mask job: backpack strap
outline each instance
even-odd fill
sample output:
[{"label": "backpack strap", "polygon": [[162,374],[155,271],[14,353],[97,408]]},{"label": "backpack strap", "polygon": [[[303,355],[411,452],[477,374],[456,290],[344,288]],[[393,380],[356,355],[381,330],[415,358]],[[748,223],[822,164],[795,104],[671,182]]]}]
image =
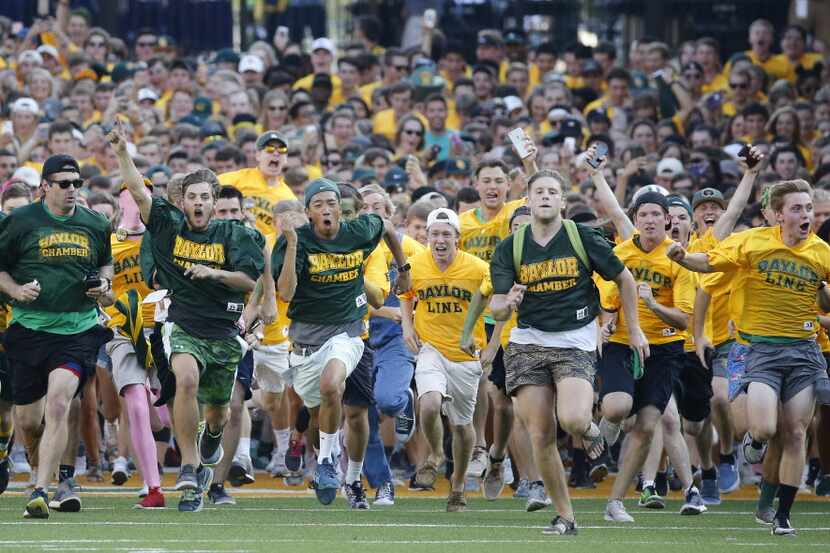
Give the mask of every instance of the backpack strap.
[{"label": "backpack strap", "polygon": [[515,231],[513,235],[513,263],[516,276],[516,283],[519,279],[524,240],[528,225],[524,224]]},{"label": "backpack strap", "polygon": [[576,223],[568,219],[563,219],[563,223],[570,242],[578,258],[589,272],[592,273],[593,271],[589,258],[585,249]]}]

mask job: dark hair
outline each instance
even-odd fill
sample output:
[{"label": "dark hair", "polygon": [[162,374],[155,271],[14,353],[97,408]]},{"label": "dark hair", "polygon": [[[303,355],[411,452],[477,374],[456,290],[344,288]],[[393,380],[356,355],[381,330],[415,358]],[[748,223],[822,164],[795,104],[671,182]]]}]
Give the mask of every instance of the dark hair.
[{"label": "dark hair", "polygon": [[110,205],[116,213],[118,212],[120,207],[118,202],[111,193],[104,192],[91,192],[87,198],[87,204],[90,209],[96,205],[105,204]]},{"label": "dark hair", "polygon": [[617,67],[612,69],[608,74],[605,81],[609,82],[612,80],[625,80],[629,85],[632,81],[630,73],[626,70],[622,68]]},{"label": "dark hair", "polygon": [[201,170],[194,171],[184,176],[181,182],[181,188],[182,198],[186,194],[187,188],[192,185],[204,182],[208,183],[211,187],[211,193],[214,199],[218,197],[221,186],[215,174],[210,169],[199,169]]},{"label": "dark hair", "polygon": [[71,135],[74,128],[71,123],[65,120],[56,120],[49,126],[48,133],[48,139],[52,139],[55,134],[61,134],[68,133]]},{"label": "dark hair", "polygon": [[603,41],[598,44],[593,50],[593,54],[599,53],[606,54],[611,60],[615,60],[617,56],[616,48],[613,44],[609,42]]},{"label": "dark hair", "polygon": [[374,43],[378,43],[380,42],[383,29],[383,25],[379,18],[373,15],[363,15],[355,18],[355,28],[360,29],[367,39]]},{"label": "dark hair", "polygon": [[480,196],[478,192],[474,187],[466,186],[459,189],[457,193],[456,198],[457,202],[474,203],[480,200]]},{"label": "dark hair", "polygon": [[443,104],[446,109],[448,106],[447,101],[445,97],[439,93],[434,93],[427,96],[427,97],[424,103],[425,106],[433,102],[439,102],[443,103]]},{"label": "dark hair", "polygon": [[218,150],[215,155],[215,161],[228,161],[232,160],[238,164],[245,164],[245,155],[238,147],[231,145],[226,145]]},{"label": "dark hair", "polygon": [[741,113],[745,118],[751,115],[762,115],[767,120],[769,120],[770,116],[768,109],[763,105],[757,102],[752,102],[745,107],[741,112]]},{"label": "dark hair", "polygon": [[536,181],[542,178],[551,178],[557,181],[560,185],[560,190],[565,191],[568,187],[568,181],[563,175],[556,171],[545,170],[541,170],[533,174],[528,180],[527,185],[528,191]]},{"label": "dark hair", "polygon": [[804,157],[801,153],[798,148],[791,144],[787,144],[778,147],[774,149],[770,156],[770,167],[774,168],[780,155],[783,153],[793,153],[796,157],[801,167],[805,167],[806,165]]},{"label": "dark hair", "polygon": [[219,193],[217,199],[236,199],[239,201],[240,207],[243,205],[243,201],[244,197],[242,193],[236,187],[229,185],[225,185],[220,188]]},{"label": "dark hair", "polygon": [[486,168],[500,168],[504,172],[505,176],[509,173],[509,169],[506,163],[500,159],[492,158],[483,160],[477,165],[474,171],[474,177],[477,178],[482,170]]},{"label": "dark hair", "polygon": [[[27,198],[31,203],[32,197],[32,192],[29,186],[24,183],[16,181],[12,181],[2,193],[0,197],[0,205],[4,204],[9,200],[19,198]],[[0,155],[2,155],[2,151],[0,151]]]},{"label": "dark hair", "polygon": [[349,182],[337,182],[337,186],[339,190],[341,203],[345,199],[351,199],[355,201],[357,211],[360,211],[364,205],[362,197],[357,189]]}]

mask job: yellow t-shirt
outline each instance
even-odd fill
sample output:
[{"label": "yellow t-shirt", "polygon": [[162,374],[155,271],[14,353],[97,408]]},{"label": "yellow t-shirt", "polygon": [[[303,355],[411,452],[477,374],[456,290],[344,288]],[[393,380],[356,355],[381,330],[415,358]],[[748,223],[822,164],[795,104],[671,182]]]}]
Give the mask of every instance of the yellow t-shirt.
[{"label": "yellow t-shirt", "polygon": [[[332,94],[329,101],[329,108],[333,108],[345,101],[342,94],[342,82],[339,76],[335,74],[330,75],[332,83]],[[291,89],[304,89],[310,92],[314,78],[314,74],[309,74],[295,82]]]},{"label": "yellow t-shirt", "polygon": [[[687,314],[691,314],[694,302],[695,283],[692,273],[669,259],[666,254],[667,248],[673,243],[668,237],[659,245],[650,252],[643,251],[635,241],[635,237],[621,243],[614,248],[615,253],[632,274],[637,283],[646,283],[650,285],[656,301],[663,306],[677,308]],[[640,325],[649,343],[653,345],[659,345],[685,340],[687,332],[669,326],[647,307],[643,301],[638,301],[638,312]],[[595,280],[600,291],[600,298],[603,309],[610,311],[620,310],[615,333],[610,337],[610,342],[629,344],[629,335],[616,284],[609,281]]]},{"label": "yellow t-shirt", "polygon": [[723,328],[719,325],[714,328],[715,334],[712,338],[712,344],[719,345],[729,339],[735,339],[746,346],[746,340],[740,340],[740,336],[733,336],[729,334],[728,322],[732,321],[737,326],[744,300],[743,285],[745,278],[743,273],[733,273],[712,273],[704,274],[700,280],[701,288],[714,298],[718,290],[723,290],[726,296],[724,300],[725,306],[716,306],[714,300],[710,301],[710,311],[714,308],[723,309],[725,314],[720,314],[723,319]]},{"label": "yellow t-shirt", "polygon": [[[408,260],[427,249],[424,246],[412,238],[407,235],[402,235],[401,240],[401,245],[405,256]],[[394,261],[393,255],[384,239],[378,245],[377,249],[381,251],[384,257],[387,269],[391,267]]]},{"label": "yellow t-shirt", "polygon": [[526,198],[506,202],[498,214],[486,222],[480,218],[481,208],[472,209],[464,212],[459,216],[461,230],[459,248],[464,251],[470,253],[483,260],[489,262],[498,243],[510,234],[509,222],[513,213],[517,208],[526,203]]},{"label": "yellow t-shirt", "polygon": [[[719,345],[729,340],[728,326],[729,314],[728,308],[729,294],[729,286],[719,285],[704,290],[710,294],[710,305],[707,311],[704,332],[714,345]],[[716,247],[719,242],[714,236],[713,229],[709,227],[703,236],[694,238],[690,243],[688,251],[695,253],[705,253]],[[711,279],[711,274],[698,274],[697,279],[697,287],[702,288],[707,279]],[[689,332],[692,337],[694,332]]]},{"label": "yellow t-shirt", "polygon": [[776,63],[785,63],[789,66],[789,71],[785,77],[790,83],[795,84],[797,77],[797,68],[801,67],[806,70],[812,70],[817,63],[823,63],[823,55],[813,52],[805,52],[797,62],[793,62],[784,54],[775,55]]},{"label": "yellow t-shirt", "polygon": [[782,240],[780,226],[751,229],[731,236],[709,253],[709,263],[716,271],[740,273],[746,277],[740,291],[752,301],[745,301],[739,317],[735,322],[738,328],[747,335],[770,338],[780,337],[784,338],[807,339],[815,336],[818,330],[816,307],[816,294],[821,281],[830,279],[830,246],[813,233],[794,247],[787,247]]},{"label": "yellow t-shirt", "polygon": [[[412,284],[411,290],[400,296],[404,299],[412,301],[417,300],[414,316],[415,330],[422,342],[428,343],[434,347],[449,361],[462,362],[476,360],[458,347],[469,305],[474,294],[479,290],[484,297],[492,295],[492,285],[490,280],[489,265],[477,257],[462,251],[458,251],[454,260],[446,270],[442,272],[435,263],[431,251],[427,249],[410,259]],[[476,323],[473,334],[474,339],[479,347],[484,347],[486,340],[483,321],[481,317]]]},{"label": "yellow t-shirt", "polygon": [[705,83],[701,86],[701,90],[704,95],[707,94],[718,91],[724,91],[728,90],[728,74],[725,70],[715,76],[711,82]]},{"label": "yellow t-shirt", "polygon": [[276,233],[273,224],[273,207],[279,202],[285,200],[295,200],[296,196],[281,178],[279,186],[269,186],[262,172],[256,167],[218,175],[219,182],[224,185],[231,185],[235,187],[246,197],[254,200],[253,212],[256,218],[256,227],[266,238]]},{"label": "yellow t-shirt", "polygon": [[[265,325],[263,329],[263,337],[259,342],[264,345],[275,345],[283,343],[288,339],[288,332],[291,322],[287,315],[289,303],[282,300],[277,292],[276,304],[277,310],[277,316],[273,324]],[[277,234],[276,233],[266,236],[267,251],[269,256],[277,238]]]},{"label": "yellow t-shirt", "polygon": [[[388,268],[385,255],[379,244],[366,259],[364,262],[364,281],[371,284],[376,287],[380,288],[385,299],[388,295],[391,289],[391,285],[388,276]],[[364,324],[364,332],[361,339],[368,340],[369,336],[369,310],[363,318]],[[380,243],[385,245],[385,241]]]},{"label": "yellow t-shirt", "polygon": [[[130,289],[135,289],[142,298],[151,292],[150,288],[145,284],[140,265],[140,252],[141,240],[118,240],[114,233],[111,237],[111,243],[114,272],[112,283],[113,294],[116,299]],[[144,328],[152,328],[154,323],[155,304],[142,304],[141,309],[144,324]],[[124,322],[124,316],[119,313],[113,305],[104,309],[111,318],[108,322],[109,327],[121,326]]]}]

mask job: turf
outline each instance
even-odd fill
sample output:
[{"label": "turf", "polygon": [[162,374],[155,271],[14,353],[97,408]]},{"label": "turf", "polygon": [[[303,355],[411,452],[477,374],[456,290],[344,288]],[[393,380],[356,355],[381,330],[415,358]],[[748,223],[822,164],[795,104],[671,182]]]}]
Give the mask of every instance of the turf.
[{"label": "turf", "polygon": [[602,521],[603,499],[575,500],[580,535],[572,537],[545,536],[541,532],[552,516],[551,509],[535,513],[524,513],[522,501],[508,498],[489,503],[477,497],[470,498],[467,513],[446,514],[444,500],[437,498],[398,498],[395,506],[356,512],[348,509],[341,497],[330,507],[322,507],[312,498],[238,498],[237,506],[207,507],[200,513],[180,513],[175,510],[175,494],[169,493],[167,510],[150,512],[133,510],[134,497],[99,495],[84,495],[84,511],[76,514],[53,513],[48,521],[25,521],[20,517],[26,500],[19,494],[0,496],[0,552],[83,551],[151,553],[232,551],[361,552],[385,551],[506,553],[516,551],[535,551],[543,547],[590,553],[610,551],[709,553],[720,551],[739,552],[757,548],[782,547],[789,551],[827,551],[830,546],[830,505],[826,502],[803,502],[797,505],[793,520],[800,533],[794,538],[771,537],[769,529],[756,524],[752,515],[753,501],[728,501],[700,517],[680,517],[678,501],[669,501],[665,511],[649,511],[636,508],[634,499],[627,502],[635,524],[617,525]]}]

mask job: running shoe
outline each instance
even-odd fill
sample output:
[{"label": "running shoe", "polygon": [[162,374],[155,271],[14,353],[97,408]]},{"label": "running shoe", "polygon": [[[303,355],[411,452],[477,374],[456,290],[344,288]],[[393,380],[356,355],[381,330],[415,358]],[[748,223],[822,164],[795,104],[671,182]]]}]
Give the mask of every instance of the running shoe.
[{"label": "running shoe", "polygon": [[665,509],[665,502],[661,496],[656,491],[655,485],[644,486],[639,498],[638,506],[650,509]]},{"label": "running shoe", "polygon": [[418,468],[414,476],[414,481],[416,485],[423,489],[433,489],[438,476],[438,466],[427,460],[422,466]]},{"label": "running shoe", "polygon": [[448,512],[462,512],[466,510],[467,503],[465,497],[464,492],[451,492],[449,493],[446,510]]},{"label": "running shoe", "polygon": [[489,466],[485,473],[483,481],[483,489],[485,498],[491,501],[496,500],[501,494],[505,484],[504,475],[504,459],[496,460],[491,456],[489,459]]},{"label": "running shoe", "polygon": [[416,426],[415,401],[414,395],[410,387],[406,389],[407,398],[407,402],[405,406],[395,417],[395,427],[396,449],[400,450],[412,437],[414,434]]},{"label": "running shoe", "polygon": [[92,482],[102,482],[104,478],[100,463],[91,465],[87,467],[86,477],[87,481]]},{"label": "running shoe", "polygon": [[223,484],[219,483],[212,483],[207,494],[209,501],[215,505],[234,505],[237,503],[234,499],[225,489]]},{"label": "running shoe", "polygon": [[375,499],[373,503],[376,506],[393,506],[395,499],[395,489],[391,481],[387,481],[379,486],[376,491]]},{"label": "running shoe", "polygon": [[773,520],[771,530],[771,534],[777,536],[795,536],[796,532],[795,528],[792,527],[789,520],[785,518],[781,517],[774,517]]},{"label": "running shoe", "polygon": [[41,488],[36,488],[31,494],[29,502],[27,504],[23,514],[24,518],[40,518],[45,519],[49,517],[48,494]]},{"label": "running shoe", "polygon": [[635,520],[627,512],[622,501],[620,500],[609,500],[606,506],[604,517],[605,521],[614,522],[632,523]]},{"label": "running shoe", "polygon": [[285,464],[288,469],[293,472],[296,472],[300,470],[302,466],[302,461],[305,453],[305,449],[301,440],[296,440],[292,439],[289,444],[289,449],[285,456]]},{"label": "running shoe", "polygon": [[698,489],[694,485],[686,492],[685,501],[680,512],[681,515],[700,515],[708,510]]},{"label": "running shoe", "polygon": [[269,462],[265,469],[274,479],[288,474],[289,470],[286,464],[286,452],[280,451],[274,448]]},{"label": "running shoe", "polygon": [[596,488],[596,484],[591,479],[588,474],[587,467],[580,469],[572,468],[571,471],[568,482],[568,486],[579,489],[592,489]]},{"label": "running shoe", "polygon": [[352,509],[361,510],[367,510],[370,508],[362,482],[363,481],[358,480],[350,484],[343,484],[342,489],[343,494]]},{"label": "running shoe", "polygon": [[776,511],[772,506],[762,509],[757,509],[755,513],[755,521],[760,524],[765,525],[771,525],[774,523]]},{"label": "running shoe", "polygon": [[603,481],[608,476],[609,472],[608,466],[605,462],[599,461],[591,466],[588,475],[591,481],[595,483],[599,483]]},{"label": "running shoe", "polygon": [[49,503],[50,508],[60,512],[79,512],[81,509],[81,500],[75,491],[75,482],[71,477],[59,483],[56,491],[52,499]]},{"label": "running shoe", "polygon": [[549,526],[543,529],[543,534],[550,535],[577,535],[577,527],[575,521],[570,521],[560,516],[556,516],[551,522]]},{"label": "running shoe", "polygon": [[475,446],[472,453],[471,459],[466,472],[466,477],[482,478],[487,469],[488,459],[489,455],[486,447],[480,446]]},{"label": "running shoe", "polygon": [[767,448],[767,442],[763,443],[760,450],[752,446],[753,439],[751,435],[748,431],[744,437],[742,443],[742,448],[744,455],[744,457],[749,464],[758,464],[763,461]]},{"label": "running shoe", "polygon": [[702,479],[700,491],[704,502],[707,505],[719,505],[721,502],[720,492],[718,484],[718,478],[713,479]]},{"label": "running shoe", "polygon": [[739,489],[741,484],[740,473],[736,463],[720,463],[718,466],[718,486],[721,494],[729,494]]},{"label": "running shoe", "polygon": [[513,498],[527,498],[529,493],[530,485],[529,480],[525,479],[521,479],[518,484],[513,494]]},{"label": "running shoe", "polygon": [[231,485],[235,487],[239,487],[256,482],[255,481],[254,472],[251,459],[249,458],[245,458],[238,461],[234,459],[228,472],[228,480]]},{"label": "running shoe", "polygon": [[817,479],[815,490],[815,494],[818,496],[830,496],[830,474],[825,474]]},{"label": "running shoe", "polygon": [[142,499],[139,503],[136,504],[134,508],[148,510],[157,510],[165,508],[165,498],[160,488],[156,487],[148,490],[147,494]]},{"label": "running shoe", "polygon": [[16,474],[31,473],[32,469],[27,459],[25,449],[16,443],[12,448],[11,452],[9,456],[12,464],[11,471]]},{"label": "running shoe", "polygon": [[198,480],[195,467],[189,464],[182,466],[176,482],[175,489],[176,491],[180,491],[188,489],[195,490],[198,486]]},{"label": "running shoe", "polygon": [[178,510],[181,512],[200,512],[203,508],[203,495],[201,490],[197,489],[185,489],[183,492],[178,505]]},{"label": "running shoe", "polygon": [[224,453],[221,443],[223,433],[221,429],[218,435],[211,435],[207,423],[201,422],[199,428],[198,445],[201,463],[205,466],[215,466],[220,462]]},{"label": "running shoe", "polygon": [[526,504],[526,512],[534,512],[545,508],[553,503],[546,493],[544,485],[542,481],[529,482],[528,497]]},{"label": "running shoe", "polygon": [[121,486],[129,480],[130,476],[127,459],[124,457],[118,457],[113,464],[112,475],[112,485]]},{"label": "running shoe", "polygon": [[340,486],[340,484],[336,469],[330,459],[326,459],[322,463],[318,463],[314,476],[313,485],[317,497],[319,502],[324,505],[328,505],[332,503],[336,497],[337,490]]}]

